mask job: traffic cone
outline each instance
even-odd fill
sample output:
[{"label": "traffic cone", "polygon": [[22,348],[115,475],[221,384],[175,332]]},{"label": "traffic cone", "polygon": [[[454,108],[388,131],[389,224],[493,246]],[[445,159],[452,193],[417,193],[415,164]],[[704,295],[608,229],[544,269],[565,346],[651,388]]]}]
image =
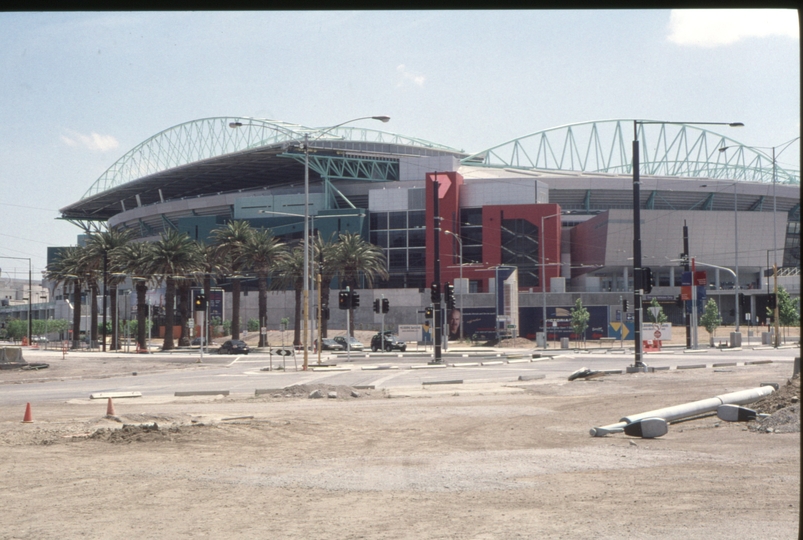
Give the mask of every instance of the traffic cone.
[{"label": "traffic cone", "polygon": [[108,398],[106,415],[107,417],[111,417],[116,416],[111,396],[110,398]]},{"label": "traffic cone", "polygon": [[30,403],[27,403],[25,412],[24,414],[23,423],[32,423],[33,421],[32,416],[31,407]]}]

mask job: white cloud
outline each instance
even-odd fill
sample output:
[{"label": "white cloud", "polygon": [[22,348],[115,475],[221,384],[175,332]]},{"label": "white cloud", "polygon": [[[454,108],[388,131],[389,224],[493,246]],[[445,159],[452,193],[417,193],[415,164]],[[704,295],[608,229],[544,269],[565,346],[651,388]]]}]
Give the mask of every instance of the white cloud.
[{"label": "white cloud", "polygon": [[[405,80],[410,80],[419,87],[423,87],[426,78],[422,75],[416,74],[406,69],[405,65],[402,64],[397,67],[397,71],[402,75]],[[403,81],[397,85],[402,87]]]},{"label": "white cloud", "polygon": [[68,134],[60,136],[62,142],[71,147],[83,147],[92,151],[99,151],[103,152],[115,149],[119,147],[119,143],[112,135],[103,135],[93,132],[89,135],[85,135],[71,130],[66,130]]},{"label": "white cloud", "polygon": [[759,37],[782,36],[799,39],[799,32],[797,12],[793,10],[767,9],[718,9],[694,10],[672,10],[668,27],[669,31],[668,41],[681,45],[712,47],[731,44],[743,39]]}]

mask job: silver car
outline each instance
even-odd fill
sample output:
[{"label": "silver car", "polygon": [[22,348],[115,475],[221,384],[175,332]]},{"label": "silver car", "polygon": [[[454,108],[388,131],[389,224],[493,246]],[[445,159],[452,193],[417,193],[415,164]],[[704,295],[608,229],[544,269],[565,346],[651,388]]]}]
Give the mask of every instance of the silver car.
[{"label": "silver car", "polygon": [[344,348],[344,350],[359,351],[364,350],[364,345],[360,341],[353,337],[349,336],[337,336],[333,338],[335,342],[341,344]]}]

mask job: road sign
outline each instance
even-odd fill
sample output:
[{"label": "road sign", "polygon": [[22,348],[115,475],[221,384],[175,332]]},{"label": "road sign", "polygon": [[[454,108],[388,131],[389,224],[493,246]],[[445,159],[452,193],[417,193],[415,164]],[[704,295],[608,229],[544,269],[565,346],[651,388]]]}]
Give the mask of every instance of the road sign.
[{"label": "road sign", "polygon": [[290,356],[294,353],[290,350],[286,349],[277,349],[274,353],[280,356]]}]

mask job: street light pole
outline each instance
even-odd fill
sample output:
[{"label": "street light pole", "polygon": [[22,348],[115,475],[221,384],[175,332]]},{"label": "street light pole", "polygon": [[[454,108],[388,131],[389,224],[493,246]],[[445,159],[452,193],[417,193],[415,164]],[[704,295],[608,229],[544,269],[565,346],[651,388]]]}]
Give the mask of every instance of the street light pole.
[{"label": "street light pole", "polygon": [[[303,139],[304,153],[304,233],[303,237],[304,247],[303,292],[303,320],[302,329],[303,365],[303,369],[307,370],[309,357],[308,350],[310,321],[309,316],[310,308],[309,303],[310,299],[309,244],[309,147],[310,140],[309,133],[304,133]],[[314,142],[327,133],[346,124],[361,120],[372,119],[387,123],[391,118],[387,116],[363,116],[346,121],[319,131],[318,135],[312,140]],[[294,136],[298,136],[295,132],[271,124],[267,127]],[[266,126],[259,124],[245,124],[241,122],[230,122],[229,128],[237,128],[247,125],[262,127]]]},{"label": "street light pole", "polygon": [[634,365],[628,368],[628,372],[636,372],[645,371],[647,367],[642,360],[643,356],[642,329],[643,313],[642,300],[644,284],[643,280],[640,217],[640,176],[638,126],[647,124],[678,125],[686,124],[707,125],[726,125],[732,127],[741,127],[745,124],[738,122],[727,123],[723,122],[684,122],[641,120],[634,120],[634,136],[632,153],[633,199],[634,240],[633,253],[634,304],[635,318],[635,327],[634,331],[635,347]]}]

